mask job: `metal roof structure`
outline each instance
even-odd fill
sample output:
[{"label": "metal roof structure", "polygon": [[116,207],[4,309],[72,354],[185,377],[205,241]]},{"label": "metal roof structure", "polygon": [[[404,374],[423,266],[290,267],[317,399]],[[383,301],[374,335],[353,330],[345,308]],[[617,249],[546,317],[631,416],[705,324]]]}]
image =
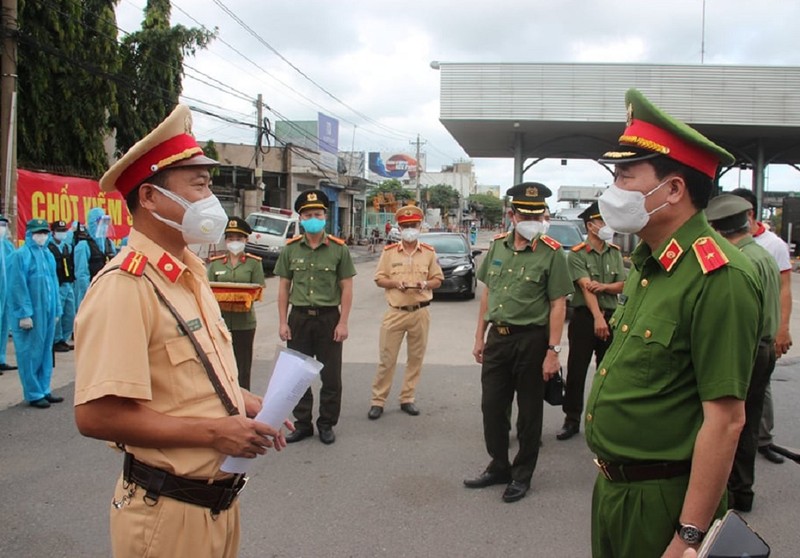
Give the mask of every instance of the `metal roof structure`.
[{"label": "metal roof structure", "polygon": [[434,62],[431,66],[441,71],[440,121],[470,157],[514,157],[516,181],[521,181],[524,161],[532,158],[595,159],[614,146],[623,130],[626,114],[624,95],[627,88],[636,87],[661,108],[690,125],[733,153],[737,159],[735,166],[745,165],[753,167],[757,191],[763,190],[763,170],[768,163],[800,164],[800,67],[696,65],[479,63],[454,63]]}]

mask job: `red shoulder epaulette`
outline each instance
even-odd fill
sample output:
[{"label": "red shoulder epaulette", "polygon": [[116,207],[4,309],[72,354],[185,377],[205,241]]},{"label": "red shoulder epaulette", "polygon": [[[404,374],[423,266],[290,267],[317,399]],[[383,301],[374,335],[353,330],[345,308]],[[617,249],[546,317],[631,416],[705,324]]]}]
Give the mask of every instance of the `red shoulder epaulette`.
[{"label": "red shoulder epaulette", "polygon": [[586,244],[585,242],[581,242],[581,243],[576,245],[571,248],[571,251],[576,252],[580,251],[582,248],[586,246]]},{"label": "red shoulder epaulette", "polygon": [[504,238],[510,233],[506,232],[505,233],[501,233],[494,236],[493,239],[493,240],[497,240],[503,238]]},{"label": "red shoulder epaulette", "polygon": [[385,246],[383,250],[385,251],[399,246],[399,243],[393,243]]},{"label": "red shoulder epaulette", "polygon": [[119,268],[130,274],[138,277],[143,275],[147,262],[147,258],[143,253],[135,251],[131,251],[125,258]]},{"label": "red shoulder epaulette", "polygon": [[245,256],[256,260],[259,261],[263,260],[262,259],[261,257],[254,254],[249,253],[245,253]]},{"label": "red shoulder epaulette", "polygon": [[209,258],[209,260],[210,262],[220,260],[226,258],[226,255],[224,254],[222,255],[216,256]]},{"label": "red shoulder epaulette", "polygon": [[301,239],[304,236],[302,235],[297,235],[287,240],[286,243],[287,245],[297,241]]},{"label": "red shoulder epaulette", "polygon": [[340,245],[344,245],[346,244],[345,240],[335,236],[328,234],[328,238],[334,242]]},{"label": "red shoulder epaulette", "polygon": [[435,251],[435,248],[431,245],[423,242],[419,242],[420,246],[421,246],[431,251]]},{"label": "red shoulder epaulette", "polygon": [[556,240],[544,234],[540,236],[542,241],[553,250],[557,250],[561,248],[561,244]]},{"label": "red shoulder epaulette", "polygon": [[692,246],[701,268],[705,275],[728,264],[729,260],[712,237],[700,237],[694,242]]}]

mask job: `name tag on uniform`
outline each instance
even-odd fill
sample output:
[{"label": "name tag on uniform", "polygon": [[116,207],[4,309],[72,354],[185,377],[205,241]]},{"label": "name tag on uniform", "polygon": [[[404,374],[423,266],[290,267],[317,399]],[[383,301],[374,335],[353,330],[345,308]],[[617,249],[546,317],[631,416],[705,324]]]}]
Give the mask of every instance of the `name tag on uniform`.
[{"label": "name tag on uniform", "polygon": [[498,259],[492,261],[492,265],[499,266],[503,265],[502,264],[502,261]]},{"label": "name tag on uniform", "polygon": [[619,305],[623,306],[626,304],[628,297],[627,295],[621,293],[617,295],[617,298]]},{"label": "name tag on uniform", "polygon": [[[187,322],[187,326],[189,327],[190,331],[197,331],[202,329],[202,322],[198,317]],[[177,326],[181,335],[185,335],[180,326]]]},{"label": "name tag on uniform", "polygon": [[392,262],[391,267],[402,267],[403,263],[399,262],[401,263],[393,263]]},{"label": "name tag on uniform", "polygon": [[227,273],[227,270],[223,270],[221,271],[216,271],[215,274],[217,276],[222,275]]}]

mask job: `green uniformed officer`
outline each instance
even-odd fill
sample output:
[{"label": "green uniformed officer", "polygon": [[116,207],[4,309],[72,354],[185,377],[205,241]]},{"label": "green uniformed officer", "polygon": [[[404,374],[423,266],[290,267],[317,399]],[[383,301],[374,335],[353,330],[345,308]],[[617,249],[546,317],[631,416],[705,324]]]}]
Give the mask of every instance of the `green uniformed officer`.
[{"label": "green uniformed officer", "polygon": [[751,510],[754,496],[753,490],[755,461],[758,447],[758,431],[764,403],[765,393],[776,363],[775,337],[778,330],[780,314],[780,271],[774,258],[758,244],[750,233],[748,213],[753,208],[748,201],[736,195],[724,194],[711,199],[705,212],[708,220],[713,227],[752,261],[760,279],[764,295],[763,322],[757,354],[745,403],[746,422],[740,436],[731,473],[728,482],[728,506],[738,511],[747,512]]},{"label": "green uniformed officer", "polygon": [[566,440],[578,433],[583,408],[586,373],[594,353],[597,364],[601,361],[611,341],[611,337],[608,322],[617,305],[617,295],[622,291],[625,275],[625,271],[619,247],[610,243],[614,233],[604,222],[598,208],[598,202],[594,202],[578,216],[586,223],[587,240],[573,247],[568,256],[571,277],[576,287],[572,302],[574,311],[568,327],[569,353],[568,357],[565,396],[563,407],[565,418],[564,424],[556,436],[558,440]]},{"label": "green uniformed officer", "polygon": [[595,375],[585,414],[586,439],[599,468],[592,501],[592,548],[594,557],[679,557],[689,546],[697,547],[713,519],[725,512],[725,486],[744,419],[744,403],[761,328],[762,292],[751,261],[710,228],[701,210],[707,205],[719,164],[733,164],[734,157],[699,133],[657,108],[633,88],[625,94],[629,120],[618,149],[605,154],[600,161],[615,163],[615,181],[598,201],[605,223],[618,232],[639,234],[642,241],[632,254],[632,267],[610,324],[614,338]]},{"label": "green uniformed officer", "polygon": [[[481,488],[496,484],[507,484],[503,497],[504,502],[516,502],[526,495],[537,462],[542,425],[544,382],[560,370],[559,356],[566,306],[566,295],[573,292],[565,255],[558,242],[544,234],[543,218],[550,190],[539,182],[517,184],[506,192],[511,197],[513,232],[497,236],[482,261],[477,276],[486,286],[482,293],[473,354],[477,362],[481,363],[482,407],[485,444],[491,460],[484,472],[476,478],[463,480],[467,488]],[[509,409],[517,393],[519,450],[513,462],[509,462]]]},{"label": "green uniformed officer", "polygon": [[[226,254],[213,258],[208,267],[208,279],[212,282],[243,283],[264,286],[264,275],[261,259],[257,256],[244,252],[246,240],[252,232],[250,225],[240,217],[230,217],[225,230]],[[221,302],[223,318],[232,335],[234,352],[237,364],[240,387],[250,390],[254,337],[257,324],[254,305],[252,299],[249,309],[226,310],[227,306]]]},{"label": "green uniformed officer", "polygon": [[[275,267],[275,275],[280,277],[278,290],[279,334],[288,347],[314,357],[325,365],[320,373],[322,384],[317,424],[320,440],[327,445],[336,441],[333,429],[340,416],[342,385],[341,381],[342,343],[348,336],[348,321],[353,299],[352,278],[356,272],[349,250],[343,240],[325,233],[326,218],[329,201],[326,194],[320,190],[308,190],[301,193],[295,202],[295,210],[300,216],[300,223],[305,231],[303,235],[292,238],[281,252]],[[312,417],[313,395],[309,387],[294,410],[296,431],[287,436],[287,442],[293,443],[313,435]]]}]

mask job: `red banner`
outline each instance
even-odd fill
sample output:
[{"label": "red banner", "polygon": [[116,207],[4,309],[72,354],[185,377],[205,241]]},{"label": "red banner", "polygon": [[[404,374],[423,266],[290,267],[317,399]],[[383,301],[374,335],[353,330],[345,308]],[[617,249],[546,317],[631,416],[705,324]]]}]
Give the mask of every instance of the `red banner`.
[{"label": "red banner", "polygon": [[85,224],[88,212],[95,207],[100,207],[110,216],[113,227],[109,230],[109,238],[120,239],[128,236],[132,222],[125,200],[118,192],[108,193],[102,192],[97,181],[86,179],[35,172],[24,170],[18,170],[17,195],[17,230],[19,239],[25,239],[25,225],[30,219],[37,218],[44,219],[50,223],[61,220],[71,224],[74,220]]}]

